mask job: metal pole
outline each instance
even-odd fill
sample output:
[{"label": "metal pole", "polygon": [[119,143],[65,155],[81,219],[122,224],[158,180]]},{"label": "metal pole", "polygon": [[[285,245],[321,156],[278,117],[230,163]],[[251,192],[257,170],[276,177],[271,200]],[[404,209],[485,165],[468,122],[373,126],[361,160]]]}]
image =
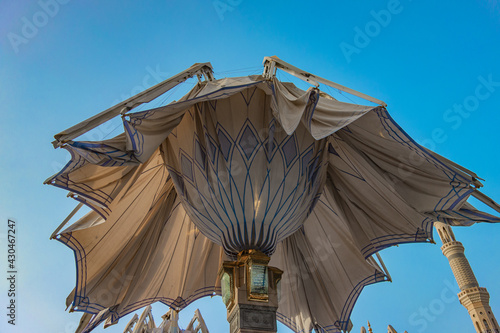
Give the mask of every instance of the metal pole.
[{"label": "metal pole", "polygon": [[380,100],[365,94],[320,77],[312,74],[296,67],[286,62],[275,56],[270,57],[265,57],[263,63],[265,67],[264,74],[265,77],[270,78],[274,76],[274,70],[270,70],[270,68],[276,68],[280,69],[305,81],[317,87],[322,83],[329,86],[343,91],[353,95],[385,107],[387,104]]},{"label": "metal pole", "polygon": [[123,114],[144,103],[147,103],[158,97],[179,84],[198,74],[205,76],[206,80],[211,81],[214,79],[212,71],[212,65],[209,62],[205,63],[198,63],[185,70],[158,84],[135,95],[124,101],[119,103],[112,107],[55,135],[54,137],[56,140],[52,142],[55,148],[62,146],[66,142],[71,140],[102,124],[118,115]]}]

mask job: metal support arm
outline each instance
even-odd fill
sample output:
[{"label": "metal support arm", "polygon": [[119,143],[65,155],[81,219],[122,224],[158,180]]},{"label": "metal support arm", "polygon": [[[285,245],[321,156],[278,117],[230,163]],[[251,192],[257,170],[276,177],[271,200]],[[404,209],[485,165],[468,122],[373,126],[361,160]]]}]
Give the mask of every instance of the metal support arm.
[{"label": "metal support arm", "polygon": [[54,136],[56,140],[52,142],[55,148],[59,147],[66,142],[75,138],[98,126],[120,114],[127,112],[136,107],[144,103],[148,103],[171,89],[179,84],[196,75],[199,79],[203,75],[207,81],[214,81],[212,64],[208,63],[198,63],[162,82],[125,100],[106,110],[59,133]]},{"label": "metal support arm", "polygon": [[388,106],[385,102],[349,88],[312,74],[298,68],[282,60],[275,56],[270,57],[265,57],[263,63],[264,67],[263,77],[270,78],[274,77],[276,69],[280,69],[294,76],[315,86],[315,87],[319,87],[319,83],[335,88],[353,95],[364,99],[382,106]]}]

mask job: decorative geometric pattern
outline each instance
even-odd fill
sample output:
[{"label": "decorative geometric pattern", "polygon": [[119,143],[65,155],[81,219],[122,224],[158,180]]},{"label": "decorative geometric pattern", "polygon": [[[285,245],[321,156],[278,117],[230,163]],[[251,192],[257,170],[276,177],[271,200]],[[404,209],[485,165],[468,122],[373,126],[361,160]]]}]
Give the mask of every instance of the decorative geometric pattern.
[{"label": "decorative geometric pattern", "polygon": [[[173,177],[175,186],[186,186],[179,190],[185,208],[193,221],[207,237],[216,243],[221,244],[229,255],[235,255],[244,249],[253,248],[268,254],[273,253],[278,242],[299,229],[319,197],[325,179],[327,159],[326,140],[315,140],[304,125],[300,125],[292,135],[288,135],[275,120],[269,107],[262,107],[270,102],[262,91],[249,88],[249,90],[218,101],[217,105],[202,104],[193,111],[200,114],[184,118],[177,128],[178,133],[193,133],[193,136],[169,136],[167,140],[176,153],[166,155],[167,168],[171,174],[183,175],[183,183]],[[210,156],[210,164],[205,164],[206,155]],[[237,117],[238,112],[244,116]]]},{"label": "decorative geometric pattern", "polygon": [[180,195],[185,195],[185,187],[183,177],[178,174],[175,172],[170,172],[170,176],[172,179],[173,183],[174,183],[177,190],[178,190]]},{"label": "decorative geometric pattern", "polygon": [[223,155],[226,160],[227,161],[229,157],[229,152],[231,148],[232,144],[230,139],[226,136],[223,131],[219,130],[218,132],[219,142],[220,151],[221,151]]},{"label": "decorative geometric pattern", "polygon": [[302,173],[304,173],[306,171],[309,164],[311,160],[313,153],[313,149],[311,148],[302,158]]},{"label": "decorative geometric pattern", "polygon": [[189,180],[193,181],[193,167],[190,158],[183,154],[181,154],[181,167],[183,176],[188,178]]},{"label": "decorative geometric pattern", "polygon": [[253,132],[250,126],[248,124],[243,131],[242,135],[239,141],[240,146],[247,158],[248,159],[249,159],[254,151],[257,147],[258,143],[256,135]]},{"label": "decorative geometric pattern", "polygon": [[285,155],[285,157],[287,168],[290,164],[290,163],[294,160],[297,155],[297,150],[296,145],[295,134],[294,134],[290,136],[290,137],[287,141],[283,147],[283,151]]},{"label": "decorative geometric pattern", "polygon": [[205,169],[206,158],[206,154],[204,149],[200,146],[200,144],[199,140],[196,139],[195,142],[195,159],[199,166]]},{"label": "decorative geometric pattern", "polygon": [[215,141],[208,135],[206,135],[206,138],[208,142],[208,149],[207,149],[210,155],[210,157],[212,164],[214,164],[217,151],[217,147]]}]

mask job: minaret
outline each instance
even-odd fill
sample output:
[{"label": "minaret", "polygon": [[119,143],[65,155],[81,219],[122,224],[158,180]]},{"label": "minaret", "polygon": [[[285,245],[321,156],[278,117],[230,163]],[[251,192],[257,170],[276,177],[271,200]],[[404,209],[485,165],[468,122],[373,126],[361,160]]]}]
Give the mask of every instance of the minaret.
[{"label": "minaret", "polygon": [[489,294],[485,288],[480,287],[464,253],[464,247],[461,242],[456,241],[454,233],[449,225],[435,221],[435,227],[443,244],[441,248],[442,252],[447,258],[459,287],[460,291],[458,297],[462,305],[467,309],[472,320],[477,333],[500,333],[500,329],[489,305]]},{"label": "minaret", "polygon": [[[388,333],[397,333],[397,331],[390,325],[388,325]],[[373,331],[371,327],[370,323],[368,320],[368,325],[369,333],[373,333]],[[361,327],[361,333],[367,333],[365,327]],[[407,331],[403,332],[406,333],[407,333]]]}]

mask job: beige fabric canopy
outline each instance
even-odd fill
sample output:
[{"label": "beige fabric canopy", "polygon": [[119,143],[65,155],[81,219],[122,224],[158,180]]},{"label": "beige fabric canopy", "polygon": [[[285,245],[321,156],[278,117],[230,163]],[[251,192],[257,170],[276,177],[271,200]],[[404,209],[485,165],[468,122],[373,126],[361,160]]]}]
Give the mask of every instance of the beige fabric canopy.
[{"label": "beige fabric canopy", "polygon": [[61,172],[48,179],[47,183],[69,190],[93,210],[58,235],[58,239],[75,251],[77,267],[77,285],[67,300],[73,309],[94,314],[82,332],[89,332],[101,322],[116,323],[119,318],[146,305],[157,302],[181,309],[198,298],[220,293],[216,273],[222,261],[246,249],[257,249],[271,255],[271,265],[284,270],[278,319],[296,332],[338,332],[349,329],[349,316],[363,286],[388,279],[371,255],[391,245],[432,240],[432,225],[435,220],[455,225],[468,225],[478,221],[499,222],[497,217],[478,211],[465,201],[480,185],[475,174],[418,145],[392,119],[385,108],[356,105],[322,97],[317,89],[301,90],[292,84],[252,76],[226,79],[199,84],[178,102],[160,108],[129,114],[124,119],[124,133],[112,139],[98,142],[69,142],[65,147],[73,158]]}]

